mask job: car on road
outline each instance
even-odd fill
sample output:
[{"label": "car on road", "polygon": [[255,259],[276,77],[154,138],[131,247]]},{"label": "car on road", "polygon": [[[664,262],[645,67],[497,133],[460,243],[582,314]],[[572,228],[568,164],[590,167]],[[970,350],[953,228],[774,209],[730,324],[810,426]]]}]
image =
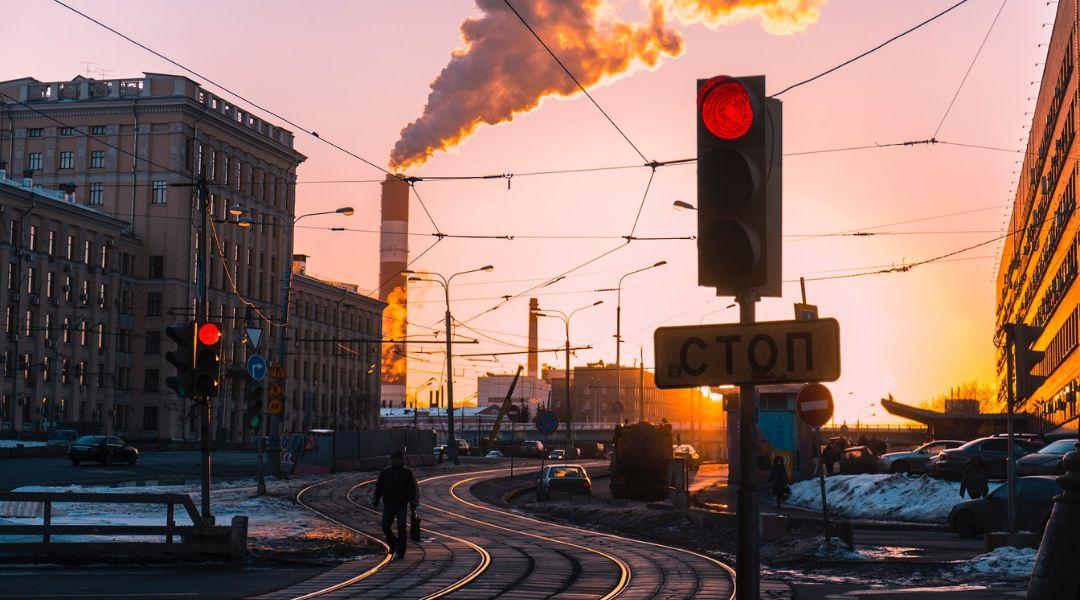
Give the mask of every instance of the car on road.
[{"label": "car on road", "polygon": [[70,447],[67,454],[73,465],[77,466],[83,461],[95,461],[105,465],[114,462],[125,462],[130,465],[135,465],[139,456],[139,451],[122,439],[116,436],[88,435],[76,439]]},{"label": "car on road", "polygon": [[57,429],[52,432],[46,443],[47,446],[61,446],[68,447],[79,437],[77,431],[73,429]]},{"label": "car on road", "polygon": [[1075,439],[1062,439],[1051,443],[1035,452],[1027,455],[1017,460],[1016,465],[1017,476],[1035,475],[1064,475],[1064,469],[1062,459],[1065,453],[1080,449]]},{"label": "car on road", "polygon": [[[927,469],[928,475],[951,480],[959,480],[964,469],[974,456],[980,456],[987,468],[989,479],[1002,479],[1006,476],[1007,438],[998,436],[974,439],[956,448],[944,450],[929,462]],[[1037,440],[1028,437],[1014,439],[1015,446],[1014,457],[1019,458],[1037,451],[1042,446]]]},{"label": "car on road", "polygon": [[544,446],[541,441],[530,440],[522,442],[519,451],[520,457],[539,458],[543,456],[544,450]]},{"label": "car on road", "polygon": [[845,449],[838,460],[841,474],[852,474],[877,473],[877,457],[871,449],[865,446],[852,446]]},{"label": "car on road", "polygon": [[498,450],[493,450],[488,452],[484,457],[490,459],[499,458],[503,458],[504,454]]},{"label": "car on road", "polygon": [[[1004,528],[1008,511],[1008,484],[1002,484],[986,497],[958,503],[952,507],[948,516],[948,523],[951,530],[964,537],[972,537],[988,531],[997,531]],[[1053,476],[1031,476],[1017,478],[1017,525],[1019,530],[1041,532],[1045,527],[1054,505],[1053,496],[1063,493],[1062,487]]]},{"label": "car on road", "polygon": [[566,450],[562,449],[555,449],[550,452],[548,456],[548,460],[566,460]]},{"label": "car on road", "polygon": [[692,445],[688,444],[680,444],[673,447],[673,458],[680,459],[684,459],[688,468],[692,471],[698,471],[702,462],[702,458]]},{"label": "car on road", "polygon": [[536,492],[538,500],[546,500],[550,498],[552,492],[579,495],[591,496],[591,481],[584,467],[574,464],[562,464],[555,466],[548,466],[543,469],[538,479]]},{"label": "car on road", "polygon": [[929,462],[943,450],[957,448],[965,443],[959,440],[935,440],[922,445],[910,451],[885,453],[878,458],[878,471],[884,473],[925,473]]}]

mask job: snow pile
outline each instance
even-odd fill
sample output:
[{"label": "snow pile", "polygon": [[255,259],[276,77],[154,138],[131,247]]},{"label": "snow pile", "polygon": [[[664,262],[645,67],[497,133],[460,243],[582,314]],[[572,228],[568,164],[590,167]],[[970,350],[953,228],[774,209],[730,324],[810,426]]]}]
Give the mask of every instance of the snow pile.
[{"label": "snow pile", "polygon": [[834,538],[828,542],[822,541],[815,552],[815,556],[819,559],[829,561],[859,561],[868,560],[868,557],[850,547],[844,542],[838,539]]},{"label": "snow pile", "polygon": [[1028,578],[1032,574],[1037,553],[1035,549],[1028,548],[1000,547],[991,552],[977,556],[957,566],[957,570],[962,574],[981,575],[1011,579]]},{"label": "snow pile", "polygon": [[[849,518],[873,520],[886,520],[928,523],[944,523],[952,506],[966,498],[959,497],[959,484],[928,477],[914,477],[904,474],[863,474],[859,475],[837,475],[826,478],[827,499],[830,513]],[[787,503],[797,507],[815,510],[821,510],[820,488],[818,479],[812,479],[791,484],[792,495]]]},{"label": "snow pile", "polygon": [[25,440],[7,439],[0,439],[0,448],[14,448],[18,446],[28,447],[38,447],[45,446],[46,442]]}]

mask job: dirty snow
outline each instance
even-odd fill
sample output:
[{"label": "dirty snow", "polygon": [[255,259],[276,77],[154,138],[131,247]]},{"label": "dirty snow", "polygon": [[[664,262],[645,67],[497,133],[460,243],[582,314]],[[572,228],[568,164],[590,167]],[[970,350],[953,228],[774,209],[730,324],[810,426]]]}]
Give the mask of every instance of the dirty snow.
[{"label": "dirty snow", "polygon": [[982,575],[1014,579],[1031,577],[1037,553],[1036,549],[1026,548],[1000,547],[991,552],[977,556],[960,564],[956,568],[961,574]]},{"label": "dirty snow", "polygon": [[46,442],[25,440],[7,439],[0,439],[0,448],[14,448],[20,445],[24,447],[38,447],[45,446]]},{"label": "dirty snow", "polygon": [[[968,498],[959,496],[959,483],[945,481],[928,477],[914,477],[902,474],[865,474],[861,475],[836,475],[826,479],[827,498],[830,513],[848,518],[933,523],[944,523],[952,506]],[[812,479],[791,484],[792,495],[787,503],[794,506],[807,509],[821,510],[820,486],[817,479]]]}]

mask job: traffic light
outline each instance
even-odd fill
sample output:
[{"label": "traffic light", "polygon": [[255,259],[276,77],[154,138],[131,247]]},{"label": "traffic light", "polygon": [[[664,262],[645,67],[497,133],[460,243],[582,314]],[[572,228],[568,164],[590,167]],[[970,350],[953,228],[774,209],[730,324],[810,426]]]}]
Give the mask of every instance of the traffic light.
[{"label": "traffic light", "polygon": [[781,296],[782,144],[782,102],[765,96],[765,76],[735,78],[719,76],[697,81],[698,267],[698,285],[716,288],[719,295],[736,295],[740,292],[753,290],[760,296]]},{"label": "traffic light", "polygon": [[257,382],[250,382],[246,392],[246,424],[253,429],[257,429],[262,419],[263,409],[264,389],[261,383]]},{"label": "traffic light", "polygon": [[[193,396],[193,383],[196,325],[194,321],[170,325],[165,330],[166,335],[175,343],[176,349],[166,353],[166,360],[176,368],[176,375],[166,378],[166,385],[176,393],[178,397],[188,398]],[[82,377],[81,371],[78,376]]]},{"label": "traffic light", "polygon": [[220,372],[220,359],[222,335],[220,326],[213,323],[200,323],[198,327],[196,339],[195,366],[193,380],[193,387],[195,395],[201,398],[212,397],[216,396],[219,384]]},{"label": "traffic light", "polygon": [[1034,369],[1042,360],[1044,355],[1043,351],[1034,350],[1031,348],[1043,332],[1044,328],[1020,323],[1012,324],[1013,336],[1013,347],[1015,371],[1015,399],[1017,403],[1027,401],[1046,380],[1046,376],[1033,374]]}]

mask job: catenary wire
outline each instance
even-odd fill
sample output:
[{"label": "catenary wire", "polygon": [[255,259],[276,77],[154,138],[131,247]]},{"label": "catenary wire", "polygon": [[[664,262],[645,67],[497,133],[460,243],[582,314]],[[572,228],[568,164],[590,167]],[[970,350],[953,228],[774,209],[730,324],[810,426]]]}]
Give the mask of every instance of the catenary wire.
[{"label": "catenary wire", "polygon": [[957,88],[934,132],[931,137],[936,139],[949,115],[971,72],[995,26],[1008,0],[1003,0],[997,11],[985,35],[980,43]]}]

